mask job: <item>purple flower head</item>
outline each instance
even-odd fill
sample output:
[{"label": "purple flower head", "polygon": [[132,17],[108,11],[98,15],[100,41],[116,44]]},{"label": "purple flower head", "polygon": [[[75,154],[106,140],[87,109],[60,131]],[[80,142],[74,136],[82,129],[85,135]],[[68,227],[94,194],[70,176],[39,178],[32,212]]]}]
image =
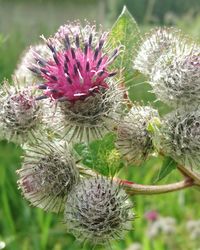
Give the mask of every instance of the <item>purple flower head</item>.
[{"label": "purple flower head", "polygon": [[67,136],[69,141],[73,140],[80,141],[90,141],[94,139],[100,138],[107,132],[112,130],[115,125],[116,120],[121,116],[124,102],[123,95],[125,91],[121,84],[121,80],[113,77],[116,73],[113,62],[120,52],[120,48],[111,49],[107,40],[107,33],[99,31],[97,32],[95,26],[86,25],[84,28],[76,22],[75,25],[68,24],[60,27],[58,31],[54,36],[45,41],[51,53],[51,57],[45,57],[35,51],[35,63],[31,64],[30,70],[44,81],[38,87],[44,94],[36,99],[48,98],[55,101],[56,105],[56,112],[55,116],[58,118],[55,125],[64,136]]},{"label": "purple flower head", "polygon": [[[61,27],[59,32],[56,34],[55,38],[51,38],[45,41],[52,54],[52,58],[47,60],[38,54],[35,55],[36,64],[30,68],[33,72],[42,77],[44,82],[38,87],[43,90],[44,96],[49,97],[55,100],[66,100],[72,102],[79,100],[83,100],[92,95],[103,92],[110,87],[107,81],[108,78],[114,76],[117,72],[109,72],[108,66],[112,63],[119,53],[119,49],[117,47],[111,54],[104,53],[104,47],[106,47],[106,41],[107,33],[103,33],[97,38],[94,28],[89,30],[92,33],[86,34],[82,34],[82,30],[88,28],[88,26],[84,27],[67,25]],[[60,46],[57,45],[59,40]]]}]

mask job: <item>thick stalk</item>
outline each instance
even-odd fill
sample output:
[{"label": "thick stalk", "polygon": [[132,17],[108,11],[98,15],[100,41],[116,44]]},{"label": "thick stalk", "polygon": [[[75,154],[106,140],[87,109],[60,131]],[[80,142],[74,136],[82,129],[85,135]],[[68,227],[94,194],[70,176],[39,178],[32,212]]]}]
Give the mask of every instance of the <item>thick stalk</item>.
[{"label": "thick stalk", "polygon": [[189,178],[193,179],[195,184],[200,186],[200,175],[196,173],[190,169],[187,168],[181,165],[178,165],[177,167],[180,172],[185,176]]},{"label": "thick stalk", "polygon": [[[162,185],[147,185],[137,184],[133,182],[114,177],[113,180],[121,184],[129,195],[134,195],[138,194],[143,195],[150,195],[166,193],[181,190],[195,185],[193,179],[187,177],[183,180],[182,181],[170,184]],[[97,176],[97,173],[89,169],[87,169],[80,167],[81,172],[86,176]]]},{"label": "thick stalk", "polygon": [[194,185],[194,181],[191,179],[188,178],[182,181],[170,184],[162,185],[143,185],[129,182],[121,180],[121,183],[124,187],[126,191],[129,195],[134,195],[138,194],[143,195],[150,195],[166,193],[181,190],[190,187]]}]

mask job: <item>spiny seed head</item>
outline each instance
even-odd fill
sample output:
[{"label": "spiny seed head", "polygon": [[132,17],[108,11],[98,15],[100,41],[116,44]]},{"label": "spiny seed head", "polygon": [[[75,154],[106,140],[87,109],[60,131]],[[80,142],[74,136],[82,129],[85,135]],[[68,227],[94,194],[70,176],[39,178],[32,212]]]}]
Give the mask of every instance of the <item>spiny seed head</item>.
[{"label": "spiny seed head", "polygon": [[[29,85],[29,86],[38,82],[38,80],[41,80],[39,74],[34,74],[34,72],[29,69],[36,66],[45,64],[45,62],[42,58],[50,59],[52,56],[49,50],[46,45],[47,44],[37,44],[39,45],[32,46],[24,51],[21,58],[16,70],[15,69],[14,75],[20,82],[21,83],[25,83]],[[36,61],[35,55],[37,55],[37,59]]]},{"label": "spiny seed head", "polygon": [[68,227],[69,232],[72,232],[78,240],[83,241],[87,240],[91,242],[96,245],[99,244],[107,244],[110,240],[114,239],[121,238],[125,230],[130,230],[131,226],[131,221],[135,217],[131,210],[132,206],[125,192],[118,183],[115,183],[105,177],[94,177],[92,178],[83,180],[70,195],[67,201],[64,216],[64,220]]},{"label": "spiny seed head", "polygon": [[57,116],[57,123],[55,127],[60,128],[60,132],[70,141],[72,140],[78,142],[84,141],[88,142],[94,139],[102,138],[107,132],[112,130],[117,120],[121,117],[123,110],[123,90],[117,89],[115,83],[106,91],[103,89],[99,90],[99,93],[97,93],[92,96],[90,96],[83,100],[78,100],[73,104],[68,101],[60,102],[55,115],[55,119]]},{"label": "spiny seed head", "polygon": [[41,75],[43,79],[42,87],[38,86],[43,92],[43,96],[49,97],[58,104],[58,116],[60,116],[62,121],[58,125],[64,133],[64,135],[69,134],[71,138],[88,141],[94,138],[99,138],[113,127],[109,125],[113,122],[113,117],[116,118],[122,109],[123,95],[123,91],[118,81],[112,79],[116,72],[110,72],[109,67],[120,52],[118,48],[111,52],[106,48],[106,33],[97,32],[96,27],[87,25],[83,27],[76,23],[75,25],[68,25],[62,26],[56,34],[53,39],[46,40],[47,46],[51,52],[53,59],[49,60],[45,58],[42,59],[46,61],[46,65],[39,65],[31,69],[37,74]]},{"label": "spiny seed head", "polygon": [[153,29],[151,32],[146,35],[141,46],[140,47],[136,58],[135,58],[133,67],[141,72],[146,75],[150,75],[153,67],[155,63],[159,58],[162,54],[166,54],[176,48],[183,47],[181,39],[181,36],[180,31],[173,28],[156,28],[158,29]]},{"label": "spiny seed head", "polygon": [[53,142],[49,141],[42,141],[34,145],[27,147],[23,162],[22,168],[18,172],[19,178],[18,183],[19,187],[22,191],[23,196],[34,206],[39,207],[47,211],[59,212],[63,209],[68,193],[76,186],[79,181],[79,172],[76,166],[76,163],[66,142],[58,142],[54,140]]},{"label": "spiny seed head", "polygon": [[42,109],[41,104],[37,103],[33,95],[34,93],[28,88],[20,88],[17,86],[18,82],[14,82],[15,86],[9,86],[9,84],[5,82],[1,89],[0,98],[0,116],[1,138],[5,139],[19,143],[23,143],[29,140],[34,139],[33,135],[42,123]]},{"label": "spiny seed head", "polygon": [[167,155],[171,156],[176,161],[180,164],[184,166],[200,173],[200,168],[199,170],[200,162],[200,116],[199,107],[194,109],[179,109],[173,112],[168,114],[165,118],[160,129],[156,135],[154,139],[156,147],[162,152]]},{"label": "spiny seed head", "polygon": [[152,120],[159,117],[157,110],[154,109],[148,106],[143,106],[134,105],[128,113],[119,123],[117,129],[117,134],[116,147],[122,154],[129,164],[135,164],[137,165],[144,161],[149,154],[153,148],[151,135],[148,130],[149,125]]},{"label": "spiny seed head", "polygon": [[169,106],[178,107],[188,104],[195,103],[193,104],[200,103],[200,87],[199,89],[200,81],[200,47],[194,45],[189,49],[180,54],[177,52],[172,55],[167,55],[161,56],[159,60],[155,64],[152,71],[150,84],[152,85],[153,91],[156,95],[158,99],[169,105]]}]

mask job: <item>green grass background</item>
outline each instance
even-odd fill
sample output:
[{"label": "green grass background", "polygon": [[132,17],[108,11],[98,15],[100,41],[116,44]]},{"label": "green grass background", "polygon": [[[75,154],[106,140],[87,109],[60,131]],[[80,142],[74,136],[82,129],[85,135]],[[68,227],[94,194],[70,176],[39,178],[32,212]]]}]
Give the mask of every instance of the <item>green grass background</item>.
[{"label": "green grass background", "polygon": [[[25,48],[40,41],[39,35],[43,34],[47,36],[55,32],[58,27],[69,20],[79,19],[82,21],[86,18],[90,20],[96,19],[97,23],[101,23],[110,28],[112,24],[123,4],[127,4],[131,12],[135,15],[140,27],[143,32],[148,31],[152,26],[159,25],[174,25],[180,28],[196,40],[200,40],[200,16],[196,13],[198,8],[200,8],[200,1],[191,1],[189,5],[185,3],[190,1],[177,1],[179,4],[172,3],[176,1],[166,0],[161,7],[159,1],[150,0],[148,1],[139,0],[131,1],[115,0],[101,1],[89,0],[83,1],[79,0],[75,1],[54,0],[46,1],[42,0],[32,1],[25,1],[20,0],[16,1],[4,1],[0,0],[0,81],[2,82],[4,78],[10,79],[19,59],[20,55]],[[72,235],[66,233],[66,228],[62,221],[62,216],[52,214],[48,214],[39,209],[30,207],[26,201],[22,199],[16,183],[16,169],[20,168],[22,150],[14,144],[3,141],[0,144],[0,241],[5,241],[7,250],[62,250],[91,249],[91,246],[82,246],[77,243]],[[123,240],[117,242],[113,242],[112,246],[114,250],[125,249],[134,242],[138,242],[142,244],[142,250],[196,250],[200,249],[200,240],[191,240],[186,229],[186,222],[191,219],[200,219],[200,191],[195,188],[174,193],[154,196],[136,196],[132,198],[135,205],[134,209],[138,218],[134,221],[133,231],[127,234]],[[154,239],[147,238],[147,222],[144,217],[144,213],[151,210],[157,210],[161,216],[169,216],[174,217],[177,221],[177,229],[175,234],[169,236],[161,234]],[[150,160],[141,167],[132,167],[123,169],[120,174],[122,176],[139,183],[149,184],[154,182],[159,170],[161,164],[161,160],[153,156]],[[145,102],[154,100],[154,96],[148,93],[149,88],[148,85],[138,85],[131,89],[131,96],[132,100],[143,100]],[[166,183],[180,180],[180,175],[175,170],[160,183]]]}]

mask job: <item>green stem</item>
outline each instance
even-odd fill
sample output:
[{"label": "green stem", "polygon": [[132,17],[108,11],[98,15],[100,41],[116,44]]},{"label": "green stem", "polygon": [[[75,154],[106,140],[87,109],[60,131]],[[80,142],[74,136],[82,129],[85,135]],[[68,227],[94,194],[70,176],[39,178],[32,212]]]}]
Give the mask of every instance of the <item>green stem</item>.
[{"label": "green stem", "polygon": [[189,178],[193,179],[193,180],[195,184],[200,186],[200,175],[196,173],[192,170],[181,165],[178,165],[177,167],[180,172],[185,176]]},{"label": "green stem", "polygon": [[[123,180],[119,178],[115,178],[114,176],[113,180],[121,184],[124,188],[127,193],[127,194],[132,195],[140,194],[141,195],[150,195],[166,193],[181,190],[196,185],[196,184],[192,178],[187,177],[183,180],[182,181],[170,184],[162,185],[147,185],[137,184],[133,182],[127,180]],[[82,174],[83,175],[92,177],[97,176],[97,173],[96,173],[90,169],[86,169],[82,167],[79,167],[79,169]]]},{"label": "green stem", "polygon": [[143,185],[129,182],[121,180],[119,180],[124,187],[127,193],[127,194],[132,195],[140,194],[141,195],[149,195],[166,193],[181,190],[195,185],[193,180],[189,178],[185,178],[187,179],[175,183],[163,185]]}]

